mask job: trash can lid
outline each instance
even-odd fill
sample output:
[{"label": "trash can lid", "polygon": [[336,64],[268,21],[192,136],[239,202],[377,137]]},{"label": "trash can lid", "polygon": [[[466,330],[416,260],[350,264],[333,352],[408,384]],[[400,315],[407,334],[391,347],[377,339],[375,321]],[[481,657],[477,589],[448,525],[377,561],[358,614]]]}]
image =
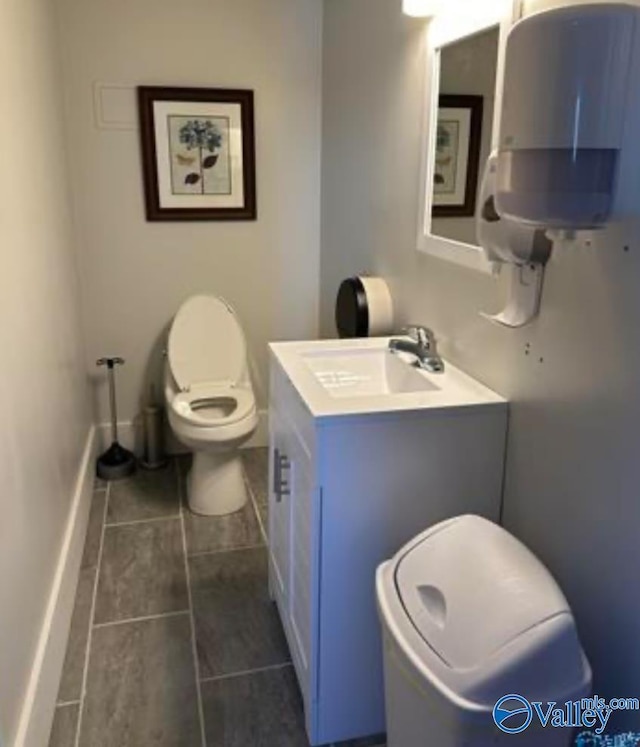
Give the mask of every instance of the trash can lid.
[{"label": "trash can lid", "polygon": [[475,669],[500,649],[526,633],[530,640],[538,625],[541,636],[546,634],[546,624],[556,616],[570,614],[570,608],[560,588],[543,564],[519,541],[499,526],[480,517],[468,515],[441,524],[426,532],[398,558],[395,570],[395,582],[398,595],[410,621],[421,637],[445,664],[454,669]]}]

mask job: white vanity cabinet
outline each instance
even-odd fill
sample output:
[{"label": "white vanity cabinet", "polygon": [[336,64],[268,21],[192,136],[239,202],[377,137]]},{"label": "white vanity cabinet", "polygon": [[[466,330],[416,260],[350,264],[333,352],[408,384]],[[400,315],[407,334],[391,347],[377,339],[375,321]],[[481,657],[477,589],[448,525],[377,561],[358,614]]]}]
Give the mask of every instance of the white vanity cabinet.
[{"label": "white vanity cabinet", "polygon": [[269,508],[270,585],[272,594],[277,601],[305,702],[305,711],[311,689],[308,684],[311,678],[313,649],[312,604],[313,573],[317,574],[316,549],[318,538],[313,536],[312,528],[319,525],[319,516],[313,516],[320,506],[319,489],[313,462],[313,450],[301,439],[292,422],[281,409],[274,407],[270,415]]},{"label": "white vanity cabinet", "polygon": [[331,397],[301,358],[300,344],[328,350],[343,343],[282,343],[271,345],[269,517],[270,590],[278,608],[303,696],[307,732],[312,746],[385,732],[381,636],[375,602],[375,569],[412,537],[430,525],[457,514],[472,513],[499,520],[507,410],[505,401],[474,382],[473,403],[437,406],[437,395],[424,391],[414,399],[402,395],[404,406],[386,405],[377,397]]}]

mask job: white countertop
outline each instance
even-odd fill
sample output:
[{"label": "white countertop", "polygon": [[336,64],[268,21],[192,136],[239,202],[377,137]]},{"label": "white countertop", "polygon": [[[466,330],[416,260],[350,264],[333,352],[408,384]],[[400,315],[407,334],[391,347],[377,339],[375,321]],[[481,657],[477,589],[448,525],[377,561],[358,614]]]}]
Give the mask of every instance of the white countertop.
[{"label": "white countertop", "polygon": [[[361,416],[377,414],[434,411],[484,406],[507,407],[507,401],[445,360],[445,372],[431,373],[408,366],[401,377],[412,382],[409,386],[421,389],[417,391],[398,391],[379,393],[368,393],[368,389],[380,388],[381,365],[395,370],[400,367],[398,361],[389,361],[386,356],[411,362],[412,356],[387,352],[389,337],[358,339],[284,342],[271,343],[268,348],[281,366],[313,416],[320,419],[342,416]],[[377,372],[372,377],[348,371],[331,370],[331,360],[344,362],[352,353],[354,361],[367,358],[367,353],[380,353],[375,357]],[[323,367],[316,362],[326,360],[326,371],[318,371]],[[358,393],[352,396],[349,392],[357,389]],[[416,381],[416,376],[423,377],[424,381]],[[330,382],[324,385],[321,381]]]}]

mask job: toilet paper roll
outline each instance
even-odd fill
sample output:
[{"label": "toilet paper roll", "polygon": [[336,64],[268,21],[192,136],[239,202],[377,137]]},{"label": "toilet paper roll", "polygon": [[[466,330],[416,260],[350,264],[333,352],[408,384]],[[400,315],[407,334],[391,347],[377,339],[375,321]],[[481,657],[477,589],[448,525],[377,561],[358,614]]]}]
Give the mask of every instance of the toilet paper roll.
[{"label": "toilet paper roll", "polygon": [[393,305],[391,295],[387,283],[380,277],[356,276],[343,281],[339,289],[336,301],[336,326],[340,338],[369,337],[390,335],[393,331]]}]

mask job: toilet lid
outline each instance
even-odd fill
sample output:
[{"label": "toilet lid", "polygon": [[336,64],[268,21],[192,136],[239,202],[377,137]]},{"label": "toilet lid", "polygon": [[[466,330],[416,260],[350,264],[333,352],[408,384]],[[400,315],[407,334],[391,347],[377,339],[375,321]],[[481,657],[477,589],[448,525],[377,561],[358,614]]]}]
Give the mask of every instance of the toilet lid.
[{"label": "toilet lid", "polygon": [[179,388],[184,391],[189,389],[192,385],[207,382],[223,382],[236,383],[242,375],[246,359],[246,346],[243,332],[234,312],[223,300],[217,297],[201,295],[190,298],[181,307],[174,318],[169,334],[168,343],[168,360],[171,372]]}]

